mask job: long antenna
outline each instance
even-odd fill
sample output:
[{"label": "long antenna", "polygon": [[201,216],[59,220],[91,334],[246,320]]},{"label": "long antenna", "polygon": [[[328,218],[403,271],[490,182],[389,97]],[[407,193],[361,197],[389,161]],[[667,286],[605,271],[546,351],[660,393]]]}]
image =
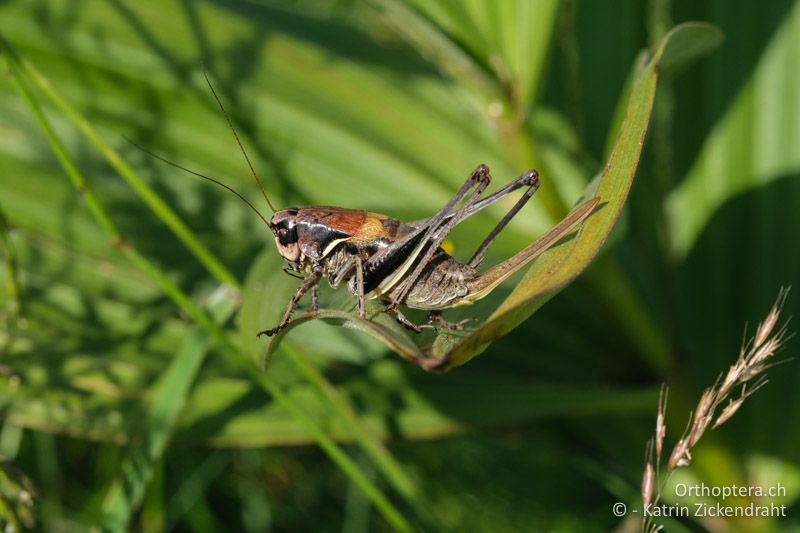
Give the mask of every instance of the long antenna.
[{"label": "long antenna", "polygon": [[256,207],[241,194],[229,186],[218,180],[208,176],[199,173],[167,159],[143,147],[127,137],[123,136],[126,141],[145,153],[169,165],[196,176],[212,182],[226,189],[235,195],[253,210],[260,219],[269,227],[271,226],[264,216],[260,213]]},{"label": "long antenna", "polygon": [[228,124],[244,157],[255,180],[263,196],[272,212],[275,213],[276,211],[267,194],[248,156],[227,112],[224,107],[213,86],[210,80],[205,66],[203,66],[203,75],[216,101],[225,117]]}]

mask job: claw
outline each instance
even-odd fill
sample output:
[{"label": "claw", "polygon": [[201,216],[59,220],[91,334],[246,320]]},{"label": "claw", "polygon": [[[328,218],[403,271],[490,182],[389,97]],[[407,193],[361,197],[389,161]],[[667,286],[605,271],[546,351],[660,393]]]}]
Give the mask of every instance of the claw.
[{"label": "claw", "polygon": [[279,324],[279,325],[273,328],[266,330],[265,330],[258,332],[256,336],[259,338],[263,335],[270,337],[276,334],[285,328],[287,324]]}]

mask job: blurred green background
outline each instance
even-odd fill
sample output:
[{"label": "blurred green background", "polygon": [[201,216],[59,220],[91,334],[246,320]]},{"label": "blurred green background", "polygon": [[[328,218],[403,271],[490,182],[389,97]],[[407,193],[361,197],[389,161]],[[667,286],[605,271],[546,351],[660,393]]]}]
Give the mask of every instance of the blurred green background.
[{"label": "blurred green background", "polygon": [[[624,214],[600,256],[585,274],[517,329],[466,365],[444,375],[428,375],[361,333],[316,321],[297,328],[273,356],[266,379],[222,352],[137,264],[113,246],[69,181],[7,69],[0,79],[0,252],[3,267],[0,315],[1,517],[46,531],[82,530],[98,523],[112,529],[380,531],[409,526],[425,530],[508,531],[637,531],[635,517],[615,518],[610,509],[617,500],[636,508],[646,443],[653,431],[659,384],[671,386],[667,442],[676,441],[700,392],[737,358],[744,325],[763,319],[781,286],[798,285],[800,267],[800,3],[776,0],[757,5],[746,0],[578,2],[574,1],[404,0],[158,2],[25,0],[0,2],[0,32],[181,219],[219,266],[213,275],[183,245],[77,126],[76,120],[39,93],[36,97],[67,153],[129,243],[194,301],[212,311],[239,352],[258,361],[266,347],[253,333],[272,325],[297,283],[284,274],[268,232],[246,207],[226,191],[161,164],[124,141],[124,136],[193,169],[218,177],[262,205],[239,151],[201,75],[204,64],[276,205],[322,204],[364,208],[411,221],[435,212],[478,163],[487,163],[500,184],[533,166],[541,172],[544,187],[491,248],[490,265],[522,248],[564,214],[605,163],[640,51],[656,44],[674,24],[696,19],[717,25],[726,39],[701,60],[661,75],[646,144]],[[800,371],[795,360],[769,370],[770,380],[726,426],[705,436],[680,479],[715,484],[783,484],[789,519],[667,521],[668,531],[800,531]],[[453,235],[457,256],[468,257],[508,204],[469,219]],[[322,305],[352,309],[353,301],[342,291],[325,291]],[[512,282],[468,314],[486,315],[514,287]],[[800,300],[790,292],[784,315],[798,314]],[[343,448],[332,448],[325,435],[335,436]]]}]

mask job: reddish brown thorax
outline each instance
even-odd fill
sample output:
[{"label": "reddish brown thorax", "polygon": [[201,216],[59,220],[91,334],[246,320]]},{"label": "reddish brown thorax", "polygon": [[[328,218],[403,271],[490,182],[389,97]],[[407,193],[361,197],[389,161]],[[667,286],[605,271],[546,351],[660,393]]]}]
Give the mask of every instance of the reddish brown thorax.
[{"label": "reddish brown thorax", "polygon": [[320,206],[301,208],[291,208],[280,210],[273,215],[270,226],[275,236],[279,252],[295,270],[301,270],[306,263],[316,263],[322,260],[341,244],[345,242],[354,245],[362,245],[374,243],[378,246],[384,241],[395,239],[400,222],[378,213],[372,213],[362,210]]}]

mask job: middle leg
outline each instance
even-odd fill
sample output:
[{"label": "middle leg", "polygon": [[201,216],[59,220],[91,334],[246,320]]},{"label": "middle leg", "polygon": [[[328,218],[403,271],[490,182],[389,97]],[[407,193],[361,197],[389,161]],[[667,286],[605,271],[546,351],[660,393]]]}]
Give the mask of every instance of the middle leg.
[{"label": "middle leg", "polygon": [[364,289],[364,270],[363,261],[360,256],[356,256],[355,260],[356,276],[356,295],[358,299],[358,306],[359,318],[364,319],[366,315],[366,309]]}]

